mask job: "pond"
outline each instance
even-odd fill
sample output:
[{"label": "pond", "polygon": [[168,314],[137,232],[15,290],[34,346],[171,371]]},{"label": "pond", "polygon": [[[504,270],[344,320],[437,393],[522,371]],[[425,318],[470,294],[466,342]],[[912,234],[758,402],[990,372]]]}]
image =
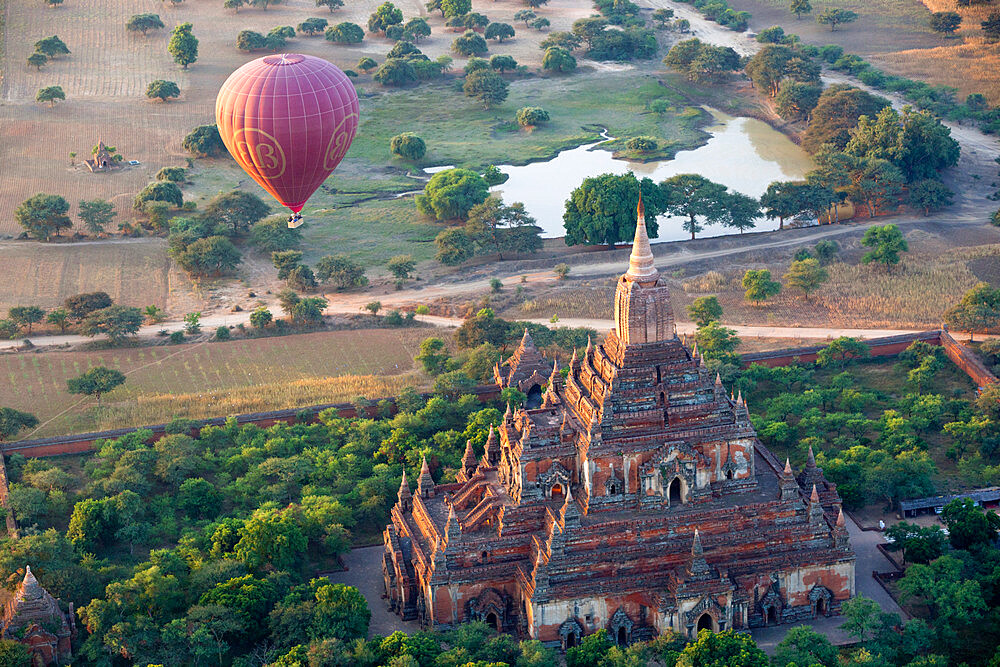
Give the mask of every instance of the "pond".
[{"label": "pond", "polygon": [[[682,173],[696,173],[750,196],[760,197],[772,181],[801,179],[814,166],[807,153],[784,135],[757,119],[730,116],[713,109],[708,109],[716,121],[704,129],[713,136],[702,146],[692,150],[679,152],[673,160],[639,163],[614,159],[611,152],[594,148],[594,143],[563,151],[551,160],[521,166],[497,165],[510,178],[503,184],[492,188],[508,203],[523,202],[528,213],[535,217],[545,239],[564,236],[562,216],[569,194],[587,177],[608,173],[622,174],[630,170],[639,178],[648,177],[657,183],[671,176]],[[687,240],[691,236],[681,228],[683,218],[664,216],[660,218],[658,241]],[[706,225],[698,237],[720,236],[739,232],[719,225]],[[778,222],[760,218],[755,229],[761,231],[778,229]]]}]

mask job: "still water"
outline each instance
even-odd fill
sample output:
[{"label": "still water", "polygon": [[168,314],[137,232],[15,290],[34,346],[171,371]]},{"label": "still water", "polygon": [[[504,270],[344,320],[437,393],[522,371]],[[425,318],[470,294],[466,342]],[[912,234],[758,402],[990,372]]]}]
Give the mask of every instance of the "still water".
[{"label": "still water", "polygon": [[[535,217],[545,239],[564,236],[562,216],[568,195],[587,177],[608,173],[622,174],[630,170],[639,178],[648,177],[657,183],[671,176],[682,173],[696,173],[750,196],[759,197],[773,180],[800,180],[814,166],[807,153],[782,134],[763,122],[752,118],[733,117],[709,108],[716,122],[704,129],[712,135],[705,145],[695,149],[678,153],[673,160],[643,163],[636,163],[613,159],[611,151],[589,149],[597,144],[591,144],[564,151],[551,160],[521,166],[497,165],[510,178],[503,184],[492,188],[508,203],[523,202],[528,213]],[[691,236],[681,228],[683,218],[664,216],[660,219],[658,239],[662,241],[683,240]],[[706,225],[698,237],[720,236],[739,232],[719,225]],[[756,230],[776,230],[779,222],[760,218]]]}]

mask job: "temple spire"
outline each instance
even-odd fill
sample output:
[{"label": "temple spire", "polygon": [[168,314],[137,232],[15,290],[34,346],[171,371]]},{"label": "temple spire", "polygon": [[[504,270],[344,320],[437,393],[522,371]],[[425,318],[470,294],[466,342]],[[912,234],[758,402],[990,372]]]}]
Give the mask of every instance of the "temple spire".
[{"label": "temple spire", "polygon": [[637,208],[637,221],[632,250],[629,261],[629,268],[624,277],[639,282],[653,282],[657,280],[659,274],[655,266],[646,227],[641,191]]},{"label": "temple spire", "polygon": [[462,468],[465,473],[466,478],[470,478],[474,475],[477,465],[477,460],[474,454],[473,448],[471,440],[467,440],[466,448],[462,460]]},{"label": "temple spire", "polygon": [[426,498],[434,495],[434,487],[435,485],[425,457],[423,457],[421,471],[418,480],[418,492],[420,496]]}]

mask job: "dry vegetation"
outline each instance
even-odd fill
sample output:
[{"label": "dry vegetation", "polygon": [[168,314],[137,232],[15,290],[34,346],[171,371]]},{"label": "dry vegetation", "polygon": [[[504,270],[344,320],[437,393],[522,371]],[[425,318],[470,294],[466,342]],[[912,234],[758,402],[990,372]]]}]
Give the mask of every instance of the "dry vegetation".
[{"label": "dry vegetation", "polygon": [[[427,334],[423,329],[379,329],[324,332],[258,339],[99,351],[79,351],[0,355],[0,404],[35,413],[43,423],[32,437],[163,422],[174,416],[206,417],[348,400],[360,395],[375,397],[390,395],[417,379],[410,373],[419,343]],[[97,409],[93,400],[67,394],[65,381],[99,364],[118,369],[127,375],[126,384],[104,398],[104,407]]]}]

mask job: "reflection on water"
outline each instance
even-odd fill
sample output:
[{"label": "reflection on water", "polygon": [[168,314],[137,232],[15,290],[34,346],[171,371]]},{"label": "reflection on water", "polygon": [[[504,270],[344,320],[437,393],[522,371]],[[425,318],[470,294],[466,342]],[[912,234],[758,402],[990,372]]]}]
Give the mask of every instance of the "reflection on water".
[{"label": "reflection on water", "polygon": [[[509,203],[521,201],[543,229],[543,238],[564,236],[562,216],[568,195],[587,177],[608,173],[622,174],[630,170],[638,177],[648,177],[657,182],[680,173],[696,173],[750,196],[759,197],[771,181],[800,179],[813,167],[809,156],[798,146],[762,121],[748,118],[735,118],[710,109],[717,122],[706,129],[712,136],[705,145],[693,150],[678,153],[672,161],[634,163],[613,159],[610,151],[589,150],[595,143],[564,151],[551,160],[522,166],[499,165],[499,169],[510,176],[504,184],[491,188]],[[660,220],[658,240],[682,240],[691,236],[682,229],[682,218],[664,216]],[[737,232],[719,225],[709,225],[698,236],[719,236]],[[758,230],[777,229],[778,222],[761,218],[756,226]]]}]

